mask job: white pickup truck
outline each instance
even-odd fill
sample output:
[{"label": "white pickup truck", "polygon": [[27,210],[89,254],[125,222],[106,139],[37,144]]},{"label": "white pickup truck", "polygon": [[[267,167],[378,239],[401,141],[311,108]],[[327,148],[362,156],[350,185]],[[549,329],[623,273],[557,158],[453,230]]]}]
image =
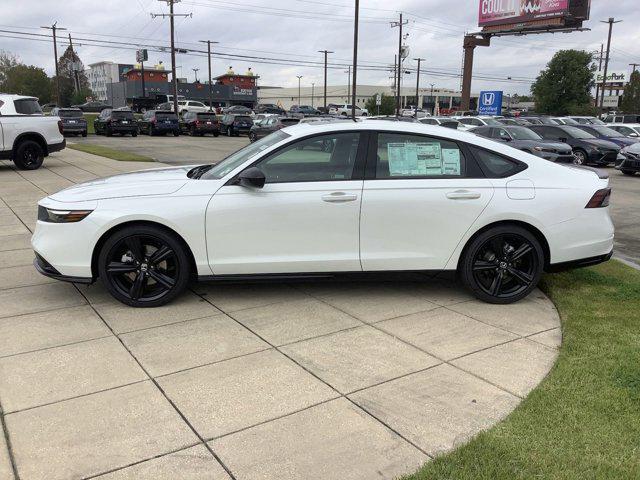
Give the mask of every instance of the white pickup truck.
[{"label": "white pickup truck", "polygon": [[0,159],[11,159],[19,169],[28,170],[35,170],[41,166],[45,157],[54,152],[64,149],[66,145],[62,132],[62,126],[59,116],[44,116],[37,98],[10,94],[0,94]]}]

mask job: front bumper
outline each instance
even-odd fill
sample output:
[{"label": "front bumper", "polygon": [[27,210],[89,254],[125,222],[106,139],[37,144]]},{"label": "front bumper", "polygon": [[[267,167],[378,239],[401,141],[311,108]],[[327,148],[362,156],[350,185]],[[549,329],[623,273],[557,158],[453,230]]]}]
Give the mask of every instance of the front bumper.
[{"label": "front bumper", "polygon": [[606,165],[615,164],[618,156],[618,152],[613,151],[604,153],[599,151],[589,152],[588,158],[589,162],[594,164],[606,166]]},{"label": "front bumper", "polygon": [[637,172],[640,172],[640,155],[639,157],[633,158],[627,157],[621,162],[616,166],[616,169],[621,170]]}]

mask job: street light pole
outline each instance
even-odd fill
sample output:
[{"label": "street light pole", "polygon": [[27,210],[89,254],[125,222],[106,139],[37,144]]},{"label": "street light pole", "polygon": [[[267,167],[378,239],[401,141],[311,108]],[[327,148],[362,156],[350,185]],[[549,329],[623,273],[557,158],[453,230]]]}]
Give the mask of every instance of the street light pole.
[{"label": "street light pole", "polygon": [[311,103],[311,107],[314,108],[314,104],[315,88],[315,83],[312,82],[312,94]]},{"label": "street light pole", "polygon": [[347,102],[350,100],[351,96],[351,65],[350,67],[349,65],[348,70],[344,71],[344,73],[348,73],[348,78],[347,87],[348,89]]},{"label": "street light pole", "polygon": [[328,54],[333,53],[335,53],[332,51],[324,50],[320,50],[319,53],[323,53],[324,55],[324,105],[325,113],[329,112],[326,112],[327,104],[327,60]]},{"label": "street light pole", "polygon": [[207,44],[208,62],[208,67],[209,89],[209,103],[210,111],[212,111],[213,100],[212,77],[212,65],[211,48],[211,44],[216,44],[220,42],[208,40],[201,40],[198,42]]},{"label": "street light pole", "polygon": [[301,78],[303,78],[303,76],[299,75],[297,76],[298,80],[298,107],[300,106],[301,102]]},{"label": "street light pole", "polygon": [[608,68],[610,57],[610,51],[612,35],[613,24],[622,22],[622,20],[615,21],[614,17],[610,17],[607,21],[601,21],[601,23],[609,23],[609,28],[607,45],[605,61],[604,74],[601,96],[600,105],[600,112],[602,113],[604,109],[604,101],[608,70]]},{"label": "street light pole", "polygon": [[402,61],[402,52],[403,30],[403,26],[409,22],[407,21],[403,21],[403,15],[404,14],[400,13],[399,18],[399,22],[391,22],[391,28],[399,27],[399,38],[397,62],[397,79],[396,86],[397,84],[396,93],[396,115],[399,116],[401,107],[400,102],[401,95],[400,94],[401,83]]},{"label": "street light pole", "polygon": [[418,59],[413,59],[418,62],[417,67],[417,71],[416,92],[416,100],[415,115],[417,119],[417,117],[419,98],[420,73],[421,62],[425,60],[426,59],[420,58],[416,58]]},{"label": "street light pole", "polygon": [[355,122],[356,113],[357,89],[357,72],[358,50],[359,19],[359,0],[355,0],[354,36],[353,57],[353,72],[352,79],[353,85],[351,90],[352,98],[352,118]]},{"label": "street light pole", "polygon": [[197,73],[199,70],[199,68],[192,68],[192,71],[194,71],[195,81],[196,84],[198,82]]},{"label": "street light pole", "polygon": [[435,113],[435,103],[434,92],[434,88],[435,84],[431,83],[430,85],[431,89],[431,95],[430,93],[431,99],[432,103],[433,101],[432,115]]}]

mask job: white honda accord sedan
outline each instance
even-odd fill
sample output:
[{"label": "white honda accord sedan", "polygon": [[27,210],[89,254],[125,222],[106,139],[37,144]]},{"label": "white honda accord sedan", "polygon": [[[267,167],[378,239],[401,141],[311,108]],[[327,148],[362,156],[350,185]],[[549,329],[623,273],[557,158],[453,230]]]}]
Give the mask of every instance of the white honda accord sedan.
[{"label": "white honda accord sedan", "polygon": [[350,273],[425,271],[457,271],[460,279],[478,298],[491,303],[512,303],[531,293],[543,272],[604,262],[612,256],[614,231],[608,208],[610,193],[607,176],[589,168],[560,165],[475,135],[437,126],[382,121],[357,123],[303,124],[280,130],[236,152],[216,165],[158,169],[119,175],[74,186],[41,200],[32,244],[36,254],[35,266],[41,273],[67,282],[92,283],[99,277],[111,294],[123,303],[141,308],[163,305],[178,296],[192,279],[209,280],[328,276]]}]

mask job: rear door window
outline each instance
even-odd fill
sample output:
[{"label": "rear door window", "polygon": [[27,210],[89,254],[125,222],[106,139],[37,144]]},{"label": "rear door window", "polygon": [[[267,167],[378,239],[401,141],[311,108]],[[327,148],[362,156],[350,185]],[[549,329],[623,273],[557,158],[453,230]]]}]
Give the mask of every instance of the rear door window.
[{"label": "rear door window", "polygon": [[15,111],[19,114],[31,115],[36,114],[42,114],[41,107],[36,99],[19,99],[14,101]]},{"label": "rear door window", "polygon": [[482,170],[488,178],[503,178],[511,176],[524,170],[527,168],[526,164],[515,161],[491,151],[475,147],[471,147],[474,155],[478,161]]}]

